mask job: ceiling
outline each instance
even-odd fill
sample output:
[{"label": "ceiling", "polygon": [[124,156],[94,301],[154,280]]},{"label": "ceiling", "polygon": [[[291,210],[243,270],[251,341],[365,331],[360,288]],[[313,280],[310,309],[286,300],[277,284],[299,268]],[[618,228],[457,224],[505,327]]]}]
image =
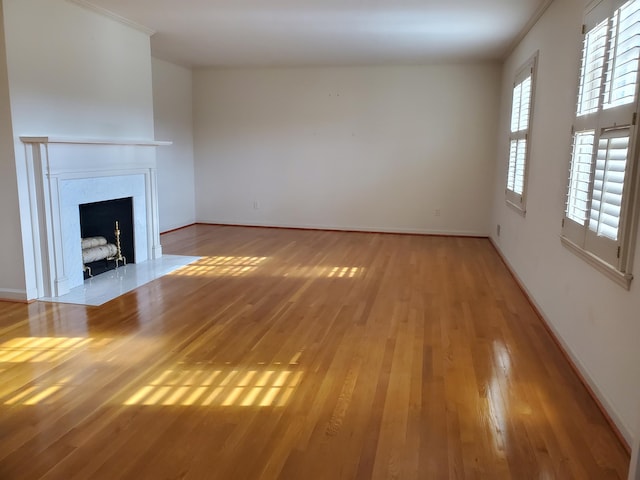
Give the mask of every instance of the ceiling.
[{"label": "ceiling", "polygon": [[551,2],[551,0],[81,0],[77,2],[89,3],[156,31],[151,40],[152,52],[155,56],[189,66],[254,66],[376,64],[415,64],[431,62],[483,61],[501,59]]}]

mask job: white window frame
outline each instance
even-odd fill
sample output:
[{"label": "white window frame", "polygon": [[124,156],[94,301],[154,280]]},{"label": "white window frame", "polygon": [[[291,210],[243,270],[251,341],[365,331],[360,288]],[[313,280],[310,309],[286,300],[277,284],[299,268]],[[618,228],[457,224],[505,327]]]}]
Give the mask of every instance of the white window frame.
[{"label": "white window frame", "polygon": [[[630,70],[618,70],[617,63],[620,32],[628,32],[632,29],[621,29],[617,22],[622,17],[620,8],[634,1],[640,4],[640,0],[599,0],[587,6],[583,28],[584,37],[576,113],[572,130],[572,153],[569,165],[569,179],[561,239],[563,244],[625,288],[630,288],[636,234],[638,227],[640,168],[638,158],[638,121],[640,78],[640,58]],[[619,87],[620,92],[624,89],[627,101],[616,101],[609,95],[613,90],[611,78],[617,81],[616,75],[631,75],[635,82],[631,88]],[[616,172],[612,166],[610,179],[603,180],[609,173],[609,161],[625,165],[615,181]],[[603,213],[605,207],[614,209],[612,216]],[[634,52],[633,58],[640,56],[640,45]],[[611,204],[605,201],[605,195],[614,199]],[[610,221],[614,227],[606,225]]]},{"label": "white window frame", "polygon": [[[507,175],[505,189],[505,197],[507,204],[514,208],[522,215],[526,215],[526,197],[529,166],[531,155],[531,136],[534,104],[538,50],[516,72],[513,84],[511,100],[511,107],[509,119],[509,151],[507,165]],[[522,97],[522,87],[528,78],[530,80],[529,97],[526,101]],[[522,179],[522,186],[517,179],[519,169],[521,171]],[[520,154],[524,145],[524,155]],[[526,120],[523,126],[523,116]]]}]

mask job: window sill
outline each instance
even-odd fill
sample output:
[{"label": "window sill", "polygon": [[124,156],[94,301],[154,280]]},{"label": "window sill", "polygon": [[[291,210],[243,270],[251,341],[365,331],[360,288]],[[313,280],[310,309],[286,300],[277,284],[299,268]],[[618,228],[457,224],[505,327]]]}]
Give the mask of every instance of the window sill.
[{"label": "window sill", "polygon": [[583,249],[579,246],[562,235],[561,240],[562,244],[579,257],[604,274],[609,278],[627,290],[629,290],[631,282],[633,278],[633,274],[624,273],[619,271],[614,267],[610,265],[591,253]]},{"label": "window sill", "polygon": [[508,206],[514,210],[519,214],[524,217],[526,216],[526,210],[523,205],[519,204],[517,204],[508,199],[505,201],[507,205]]}]

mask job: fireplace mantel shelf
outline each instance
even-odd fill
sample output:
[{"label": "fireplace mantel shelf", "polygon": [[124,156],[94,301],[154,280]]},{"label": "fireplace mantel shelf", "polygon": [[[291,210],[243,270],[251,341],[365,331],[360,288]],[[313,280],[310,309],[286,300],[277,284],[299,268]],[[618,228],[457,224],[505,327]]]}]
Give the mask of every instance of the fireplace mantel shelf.
[{"label": "fireplace mantel shelf", "polygon": [[96,139],[86,138],[63,137],[43,136],[21,136],[20,139],[24,144],[70,144],[93,145],[108,145],[143,146],[151,146],[155,147],[160,146],[167,146],[173,143],[170,141],[150,140],[142,139],[127,139],[105,138]]}]

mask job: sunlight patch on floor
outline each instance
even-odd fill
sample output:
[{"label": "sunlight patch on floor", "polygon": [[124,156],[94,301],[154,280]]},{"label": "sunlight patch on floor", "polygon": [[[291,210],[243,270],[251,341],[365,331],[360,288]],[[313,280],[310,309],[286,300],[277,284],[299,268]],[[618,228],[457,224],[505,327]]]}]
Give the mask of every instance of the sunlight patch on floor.
[{"label": "sunlight patch on floor", "polygon": [[[176,270],[169,274],[175,276],[202,277],[240,277],[256,272],[269,257],[249,256],[212,256],[203,257],[199,260]],[[355,278],[361,276],[365,269],[361,267],[353,266],[286,266],[275,272],[266,271],[265,275],[272,275],[295,278]]]},{"label": "sunlight patch on floor", "polygon": [[302,378],[303,372],[275,367],[244,369],[225,367],[208,369],[204,368],[188,369],[175,368],[162,371],[146,385],[135,391],[123,404],[128,405],[165,406],[198,406],[249,407],[253,406],[266,407],[272,406],[281,407],[286,405]]},{"label": "sunlight patch on floor", "polygon": [[197,261],[174,271],[169,275],[180,276],[202,277],[219,276],[237,277],[248,273],[256,269],[259,265],[265,261],[269,257],[247,257],[225,256],[215,256],[211,257],[203,257]]},{"label": "sunlight patch on floor", "polygon": [[45,385],[33,385],[25,389],[4,401],[4,405],[20,405],[31,406],[39,404],[44,404],[51,403],[53,396],[69,383],[71,377],[67,377],[52,384],[48,383]]},{"label": "sunlight patch on floor", "polygon": [[339,278],[343,279],[350,278],[352,279],[361,276],[364,272],[364,268],[360,267],[342,266],[327,266],[325,267],[313,266],[307,267],[299,267],[287,269],[283,275],[284,277],[301,278],[319,278],[323,277],[330,278]]},{"label": "sunlight patch on floor", "polygon": [[0,345],[0,363],[25,363],[48,362],[55,362],[63,360],[73,353],[89,345],[93,339],[84,337],[21,337],[14,338]]}]

